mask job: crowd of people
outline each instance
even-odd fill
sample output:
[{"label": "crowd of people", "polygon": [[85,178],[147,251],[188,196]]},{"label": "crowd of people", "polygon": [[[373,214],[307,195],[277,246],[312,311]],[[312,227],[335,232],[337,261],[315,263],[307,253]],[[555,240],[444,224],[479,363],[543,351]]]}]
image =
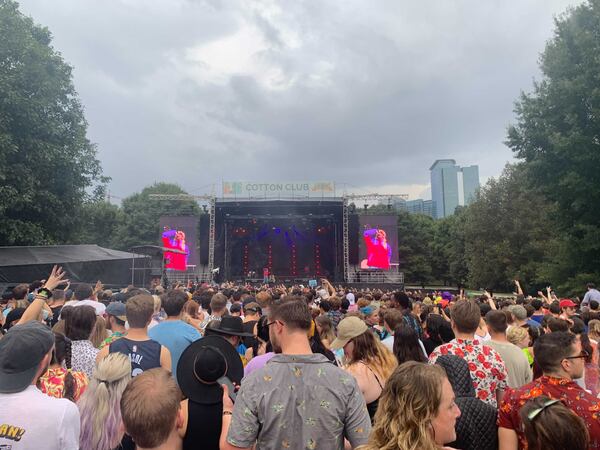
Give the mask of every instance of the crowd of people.
[{"label": "crowd of people", "polygon": [[551,289],[526,297],[517,281],[515,295],[497,299],[491,293],[474,297],[448,292],[360,290],[331,284],[326,279],[316,288],[300,285],[194,284],[146,289],[129,286],[116,292],[81,283],[72,289],[62,268],[55,267],[47,279],[6,289],[2,297],[0,323],[0,448],[8,450],[33,449],[125,450],[130,449],[391,449],[411,450],[448,448],[465,449],[600,449],[600,393],[598,343],[600,336],[600,294],[591,283],[583,299],[558,298]]}]

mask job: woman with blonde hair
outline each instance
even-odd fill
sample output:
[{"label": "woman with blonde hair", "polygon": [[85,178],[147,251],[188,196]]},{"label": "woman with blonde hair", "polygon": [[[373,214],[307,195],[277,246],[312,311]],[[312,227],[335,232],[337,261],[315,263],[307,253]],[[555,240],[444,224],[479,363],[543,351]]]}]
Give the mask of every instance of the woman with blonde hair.
[{"label": "woman with blonde hair", "polygon": [[330,349],[331,343],[335,340],[336,336],[333,328],[333,324],[331,320],[325,315],[320,315],[314,319],[317,331],[319,335],[324,346],[328,349]]},{"label": "woman with blonde hair", "polygon": [[531,341],[529,333],[525,328],[517,326],[513,326],[508,329],[507,334],[507,340],[521,349],[525,355],[528,359],[530,366],[532,366],[534,359],[533,348],[534,347],[530,346]]},{"label": "woman with blonde hair", "polygon": [[354,316],[343,318],[338,325],[338,335],[331,345],[332,350],[344,349],[345,363],[345,369],[354,376],[365,399],[367,409],[372,421],[378,406],[378,402],[388,378],[397,366],[397,361],[395,357],[376,337],[363,320]]},{"label": "woman with blonde hair", "polygon": [[131,378],[131,364],[128,357],[120,353],[112,353],[98,362],[89,383],[88,387],[78,402],[81,420],[80,443],[80,450],[110,450],[118,447],[124,436],[121,426],[121,417],[120,402],[122,394]]},{"label": "woman with blonde hair", "polygon": [[456,440],[455,424],[461,412],[454,402],[454,392],[443,368],[439,366],[410,361],[398,367],[389,378],[383,391],[368,444],[359,448],[363,450],[439,450],[443,445]]}]

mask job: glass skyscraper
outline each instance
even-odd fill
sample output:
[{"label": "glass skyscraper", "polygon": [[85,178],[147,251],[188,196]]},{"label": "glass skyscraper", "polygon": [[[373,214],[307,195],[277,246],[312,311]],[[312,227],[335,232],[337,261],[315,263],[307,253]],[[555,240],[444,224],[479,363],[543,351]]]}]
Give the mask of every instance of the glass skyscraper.
[{"label": "glass skyscraper", "polygon": [[452,159],[441,159],[434,162],[430,169],[432,200],[432,213],[435,218],[442,218],[453,214],[457,206],[470,204],[473,200],[479,187],[479,179],[478,166],[474,165],[462,168],[456,165],[456,161]]}]

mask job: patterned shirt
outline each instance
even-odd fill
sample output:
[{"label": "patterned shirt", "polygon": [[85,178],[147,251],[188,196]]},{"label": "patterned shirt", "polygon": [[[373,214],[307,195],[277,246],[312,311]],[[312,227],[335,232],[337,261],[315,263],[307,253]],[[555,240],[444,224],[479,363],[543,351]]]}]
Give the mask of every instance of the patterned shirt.
[{"label": "patterned shirt", "polygon": [[72,370],[84,372],[90,379],[92,375],[95,367],[96,359],[99,349],[95,348],[89,340],[77,340],[72,342],[72,347],[71,354],[72,352],[71,362]]},{"label": "patterned shirt", "polygon": [[[64,384],[65,377],[67,373],[67,369],[60,367],[58,368],[49,368],[45,374],[39,379],[39,389],[46,394],[52,397],[59,398],[63,398]],[[88,384],[88,379],[84,372],[72,372],[71,373],[75,381],[74,400],[76,403],[85,390]]]},{"label": "patterned shirt", "polygon": [[497,408],[496,390],[504,390],[508,387],[507,382],[507,373],[504,362],[499,354],[489,346],[483,344],[477,339],[471,340],[455,339],[450,342],[435,348],[429,357],[430,363],[434,363],[440,355],[455,355],[464,359],[468,364],[471,376],[477,397],[481,400]]},{"label": "patterned shirt", "polygon": [[341,311],[337,310],[333,311],[333,310],[330,311],[326,313],[327,316],[331,321],[335,329],[337,329],[337,327],[342,318],[343,315]]},{"label": "patterned shirt", "polygon": [[127,332],[121,332],[115,331],[117,332],[114,332],[102,342],[98,349],[102,350],[105,346],[110,345],[110,344],[118,339],[127,335]]},{"label": "patterned shirt", "polygon": [[243,379],[235,404],[227,439],[230,444],[239,447],[252,447],[256,440],[256,450],[279,449],[314,449],[343,450],[344,438],[348,439],[354,448],[367,443],[371,425],[365,402],[355,379],[345,371],[335,366],[322,354],[298,355],[277,354],[264,366]]},{"label": "patterned shirt", "polygon": [[509,389],[505,394],[499,409],[498,426],[516,431],[519,442],[519,449],[527,449],[527,442],[524,435],[519,413],[520,409],[528,400],[543,395],[555,399],[559,399],[585,421],[590,437],[590,449],[600,449],[600,400],[588,393],[571,380],[547,376],[543,376],[530,383],[514,390]]}]

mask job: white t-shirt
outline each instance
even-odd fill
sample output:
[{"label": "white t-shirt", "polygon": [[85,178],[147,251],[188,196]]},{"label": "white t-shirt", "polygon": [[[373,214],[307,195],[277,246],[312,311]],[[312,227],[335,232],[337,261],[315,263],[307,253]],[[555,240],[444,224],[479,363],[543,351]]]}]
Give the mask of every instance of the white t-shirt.
[{"label": "white t-shirt", "polygon": [[89,299],[84,300],[72,300],[65,303],[64,306],[72,306],[74,307],[79,306],[83,306],[85,305],[94,307],[97,316],[101,316],[105,314],[106,307],[103,303]]},{"label": "white t-shirt", "polygon": [[53,398],[43,393],[34,386],[29,386],[22,392],[10,394],[0,394],[0,448],[4,450],[26,450],[33,449],[56,450],[79,450],[80,417],[77,406],[72,402],[66,399]]}]

